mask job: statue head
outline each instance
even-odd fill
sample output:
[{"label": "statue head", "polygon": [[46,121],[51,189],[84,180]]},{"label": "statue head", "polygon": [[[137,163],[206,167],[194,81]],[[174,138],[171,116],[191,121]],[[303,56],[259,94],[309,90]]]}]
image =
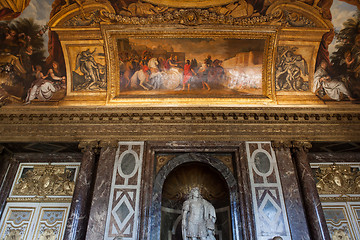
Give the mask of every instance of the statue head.
[{"label": "statue head", "polygon": [[199,198],[201,196],[200,193],[200,189],[197,187],[195,187],[191,189],[189,195],[190,198]]}]

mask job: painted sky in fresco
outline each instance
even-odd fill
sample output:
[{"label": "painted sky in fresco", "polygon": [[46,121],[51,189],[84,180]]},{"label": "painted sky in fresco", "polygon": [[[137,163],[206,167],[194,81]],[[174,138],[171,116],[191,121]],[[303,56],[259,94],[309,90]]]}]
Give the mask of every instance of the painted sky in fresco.
[{"label": "painted sky in fresco", "polygon": [[[19,17],[20,18],[30,18],[34,19],[36,23],[42,26],[47,24],[49,20],[50,14],[52,8],[52,4],[54,0],[31,0],[29,4],[22,13]],[[44,34],[43,36],[44,40],[44,48],[47,49],[48,47],[48,34]],[[45,57],[49,56],[48,55],[48,51],[45,51]]]},{"label": "painted sky in fresco", "polygon": [[[348,19],[356,14],[357,7],[344,2],[338,0],[334,0],[331,8],[332,18],[332,22],[334,26],[336,32],[340,31],[343,27],[343,23]],[[328,51],[329,49],[330,54],[335,51],[335,47],[336,39],[335,37],[333,41],[330,45]]]}]

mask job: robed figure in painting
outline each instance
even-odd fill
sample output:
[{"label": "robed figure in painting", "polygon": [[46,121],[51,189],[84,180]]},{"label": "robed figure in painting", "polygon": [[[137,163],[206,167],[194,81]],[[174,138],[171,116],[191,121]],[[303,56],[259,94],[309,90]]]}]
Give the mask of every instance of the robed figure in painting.
[{"label": "robed figure in painting", "polygon": [[188,199],[183,203],[182,214],[182,232],[183,240],[198,240],[196,239],[205,240],[215,240],[215,225],[216,217],[215,208],[209,202],[202,198],[199,188],[193,188],[190,192]]}]

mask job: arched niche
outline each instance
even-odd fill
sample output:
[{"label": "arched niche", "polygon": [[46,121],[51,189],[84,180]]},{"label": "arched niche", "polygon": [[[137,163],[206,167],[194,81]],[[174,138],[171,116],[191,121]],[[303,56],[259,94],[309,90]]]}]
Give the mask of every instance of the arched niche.
[{"label": "arched niche", "polygon": [[161,233],[161,212],[164,186],[166,179],[171,178],[172,173],[176,173],[180,168],[188,168],[192,165],[204,169],[205,174],[212,174],[222,181],[225,186],[226,186],[228,202],[231,224],[230,226],[232,234],[232,239],[237,240],[243,239],[241,238],[239,200],[237,182],[231,170],[220,160],[210,155],[197,153],[187,153],[176,157],[163,166],[156,175],[152,195],[152,204],[150,208],[151,223],[150,226],[150,239],[160,239]]}]

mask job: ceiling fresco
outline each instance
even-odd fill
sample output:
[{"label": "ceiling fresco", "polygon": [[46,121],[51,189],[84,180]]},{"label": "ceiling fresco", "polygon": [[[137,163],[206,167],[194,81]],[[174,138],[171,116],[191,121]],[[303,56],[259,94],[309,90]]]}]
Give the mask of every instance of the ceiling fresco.
[{"label": "ceiling fresco", "polygon": [[[312,103],[326,104],[331,102],[358,103],[360,99],[360,15],[358,1],[346,0],[284,1],[284,5],[272,0],[225,0],[221,1],[207,0],[200,1],[112,0],[99,2],[74,0],[2,0],[0,6],[0,105],[57,105],[70,100],[76,105],[83,101],[101,100],[102,104],[112,102],[117,103],[131,99],[161,99],[165,98],[184,99],[199,99],[206,98],[221,99],[225,98],[244,99],[249,103],[257,103],[267,99],[276,105],[277,99],[294,98],[311,99]],[[318,38],[310,36],[312,32],[321,33]],[[295,33],[305,28],[304,36]],[[276,29],[292,29],[283,33]],[[171,25],[181,26],[179,31]],[[105,6],[102,11],[98,9],[101,5]]]}]

